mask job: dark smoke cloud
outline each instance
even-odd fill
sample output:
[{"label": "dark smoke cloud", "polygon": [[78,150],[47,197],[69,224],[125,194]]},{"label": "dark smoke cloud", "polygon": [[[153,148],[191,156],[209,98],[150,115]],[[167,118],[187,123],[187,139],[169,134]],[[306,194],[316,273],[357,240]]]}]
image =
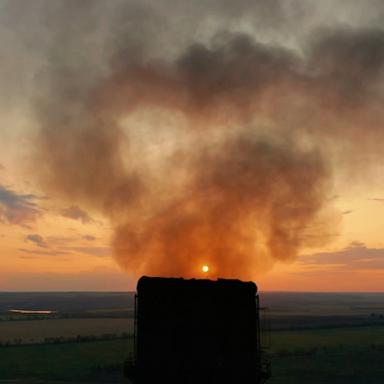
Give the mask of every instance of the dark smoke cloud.
[{"label": "dark smoke cloud", "polygon": [[323,87],[326,87],[334,93],[334,98],[338,98],[348,105],[351,104],[355,107],[362,104],[382,102],[383,95],[382,90],[384,55],[384,31],[377,29],[372,29],[354,30],[349,28],[345,28],[332,33],[328,31],[321,39],[317,38],[311,47],[311,65],[318,79],[323,81]]},{"label": "dark smoke cloud", "polygon": [[241,276],[251,278],[255,271],[266,270],[274,260],[288,260],[295,256],[301,246],[308,242],[304,237],[305,231],[321,208],[326,191],[328,171],[318,153],[311,151],[306,152],[285,141],[278,143],[251,137],[248,133],[232,140],[217,148],[199,154],[192,168],[196,173],[187,192],[143,222],[134,219],[128,220],[117,228],[114,245],[118,261],[130,270],[154,274],[194,276],[200,272],[201,265],[208,264],[215,275],[231,277]]},{"label": "dark smoke cloud", "polygon": [[[232,2],[219,3],[197,4],[115,2],[108,7],[96,2],[84,2],[78,10],[73,3],[57,3],[66,10],[65,16],[76,14],[70,33],[62,26],[57,28],[48,67],[40,75],[41,91],[37,99],[37,113],[41,127],[36,145],[41,179],[47,189],[84,207],[100,211],[109,218],[115,231],[112,241],[117,261],[131,273],[197,276],[201,264],[210,263],[214,275],[248,277],[271,266],[275,260],[290,260],[304,247],[325,241],[331,230],[320,223],[328,214],[328,205],[332,191],[333,162],[343,158],[346,165],[353,154],[357,160],[377,152],[383,118],[381,109],[384,48],[383,32],[377,29],[341,27],[317,30],[315,38],[274,41],[273,29],[298,31],[286,2],[269,2],[243,2],[235,9]],[[74,47],[87,49],[97,48],[92,63]],[[291,2],[301,4],[300,12],[315,20],[319,10],[310,11],[300,2]],[[189,12],[184,24],[178,24],[173,17],[181,10]],[[107,14],[101,26],[101,33],[95,27],[103,12]],[[238,26],[249,27],[253,30],[247,34]],[[268,26],[262,22],[262,15],[268,15]],[[102,43],[94,40],[103,35]],[[87,22],[80,28],[84,16]],[[256,16],[249,17],[251,9]],[[255,25],[261,26],[255,34]]]}]

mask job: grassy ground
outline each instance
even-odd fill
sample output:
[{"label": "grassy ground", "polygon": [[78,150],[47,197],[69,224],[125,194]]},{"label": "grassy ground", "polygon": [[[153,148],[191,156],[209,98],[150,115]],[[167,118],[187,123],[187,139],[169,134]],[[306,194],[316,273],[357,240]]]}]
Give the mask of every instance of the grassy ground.
[{"label": "grassy ground", "polygon": [[[272,365],[272,377],[267,384],[380,384],[384,383],[384,327],[357,327],[355,328],[344,328],[291,331],[276,331],[271,334],[272,341],[270,350]],[[132,350],[132,339],[101,341],[52,345],[20,346],[0,348],[0,380],[15,379],[34,379],[68,381],[83,381],[92,382],[104,380],[122,381],[121,366]]]},{"label": "grassy ground", "polygon": [[[262,298],[262,304],[271,309],[267,314],[273,330],[270,334],[269,350],[272,364],[272,376],[267,384],[384,384],[384,294],[365,295],[355,294],[342,295],[336,294],[265,294]],[[122,382],[121,366],[133,348],[133,339],[113,340],[58,344],[0,347],[0,384],[35,384],[39,383],[54,384],[59,381],[82,382],[90,383],[103,381]],[[47,319],[43,320],[9,321],[0,321],[0,341],[19,339],[24,343],[41,341],[48,337],[71,337],[93,335],[132,333],[133,318],[85,318]],[[5,318],[9,317],[8,308],[58,309],[62,315],[70,314],[80,316],[91,313],[101,317],[114,312],[123,317],[128,309],[133,310],[133,295],[119,294],[70,293],[62,294],[16,294],[0,294],[0,304]],[[362,323],[365,326],[351,326]],[[379,327],[373,323],[383,323]]]},{"label": "grassy ground", "polygon": [[66,381],[88,381],[99,380],[105,376],[112,377],[114,376],[121,377],[121,366],[132,350],[132,339],[124,339],[122,340],[100,341],[77,343],[73,343],[54,345],[23,346],[5,347],[0,348],[0,380],[15,379],[36,379]]},{"label": "grassy ground", "polygon": [[355,328],[344,328],[294,331],[281,331],[272,333],[271,359],[272,363],[272,376],[268,384],[295,384],[300,383],[323,384],[384,384],[384,327],[357,327]]},{"label": "grassy ground", "polygon": [[318,329],[291,331],[275,331],[271,333],[271,350],[274,352],[280,352],[286,350],[306,349],[319,348],[367,348],[375,344],[384,345],[384,327],[378,326],[374,327],[368,326],[366,327],[354,327],[323,329]]},{"label": "grassy ground", "polygon": [[272,363],[272,376],[268,384],[299,384],[303,383],[320,384],[382,384],[384,381],[383,350],[372,350],[361,348],[360,349],[346,350],[329,349],[325,351],[320,351],[306,355],[304,354],[294,354],[286,356],[274,356]]}]

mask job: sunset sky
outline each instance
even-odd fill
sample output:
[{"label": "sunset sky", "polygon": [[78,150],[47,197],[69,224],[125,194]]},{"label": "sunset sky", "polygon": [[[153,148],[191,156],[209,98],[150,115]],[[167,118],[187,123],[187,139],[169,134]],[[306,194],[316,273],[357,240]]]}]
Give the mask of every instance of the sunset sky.
[{"label": "sunset sky", "polygon": [[[0,291],[24,291],[133,290],[140,275],[237,278],[256,281],[261,290],[294,291],[384,291],[384,35],[384,3],[379,0],[273,0],[269,1],[85,0],[0,0]],[[209,264],[208,274],[200,269]]]}]

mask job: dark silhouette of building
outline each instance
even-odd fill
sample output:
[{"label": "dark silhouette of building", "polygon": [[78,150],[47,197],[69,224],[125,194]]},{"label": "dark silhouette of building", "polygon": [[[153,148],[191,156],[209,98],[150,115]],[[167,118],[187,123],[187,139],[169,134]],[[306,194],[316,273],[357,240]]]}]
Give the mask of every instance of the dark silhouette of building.
[{"label": "dark silhouette of building", "polygon": [[216,281],[190,279],[142,277],[138,283],[137,292],[135,339],[135,366],[134,383],[141,384],[166,383],[171,384],[208,384],[218,383],[223,384],[264,383],[268,375],[263,366],[260,345],[259,321],[257,288],[254,283],[220,279]]}]

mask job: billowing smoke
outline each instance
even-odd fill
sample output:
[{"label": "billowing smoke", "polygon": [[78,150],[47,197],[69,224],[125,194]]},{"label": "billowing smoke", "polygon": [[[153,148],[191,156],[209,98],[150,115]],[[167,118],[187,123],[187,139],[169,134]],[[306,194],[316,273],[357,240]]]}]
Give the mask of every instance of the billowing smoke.
[{"label": "billowing smoke", "polygon": [[[172,41],[162,50],[151,41],[157,33],[152,25],[141,34],[117,39],[109,49],[107,65],[96,74],[94,68],[73,64],[49,68],[44,77],[45,91],[39,96],[37,110],[41,128],[37,140],[37,159],[40,165],[42,182],[47,189],[77,204],[97,210],[109,219],[114,230],[112,242],[117,261],[129,272],[178,276],[199,276],[201,265],[208,264],[215,276],[249,278],[269,268],[277,260],[291,260],[302,248],[323,242],[333,230],[322,221],[328,217],[328,203],[332,194],[332,171],[335,160],[348,163],[357,139],[364,158],[368,152],[363,148],[373,148],[381,134],[379,127],[383,120],[381,109],[384,54],[384,33],[380,31],[343,29],[323,32],[303,43],[300,48],[288,48],[281,44],[263,42],[254,36],[221,29],[203,41],[184,38],[172,49]],[[130,12],[147,24],[157,20],[155,9],[144,13],[130,7]]]}]

